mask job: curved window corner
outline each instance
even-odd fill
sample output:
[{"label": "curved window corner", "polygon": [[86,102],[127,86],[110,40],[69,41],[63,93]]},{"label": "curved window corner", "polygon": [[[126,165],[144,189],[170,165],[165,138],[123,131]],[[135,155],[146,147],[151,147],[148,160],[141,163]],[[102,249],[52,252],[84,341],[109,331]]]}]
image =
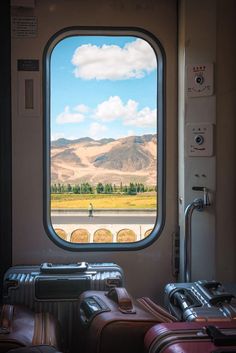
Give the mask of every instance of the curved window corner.
[{"label": "curved window corner", "polygon": [[44,52],[44,156],[44,223],[49,237],[58,245],[72,251],[87,250],[132,250],[148,246],[160,235],[164,222],[165,172],[164,149],[164,62],[163,51],[159,42],[150,34],[144,31],[129,29],[79,29],[69,28],[51,38]]}]

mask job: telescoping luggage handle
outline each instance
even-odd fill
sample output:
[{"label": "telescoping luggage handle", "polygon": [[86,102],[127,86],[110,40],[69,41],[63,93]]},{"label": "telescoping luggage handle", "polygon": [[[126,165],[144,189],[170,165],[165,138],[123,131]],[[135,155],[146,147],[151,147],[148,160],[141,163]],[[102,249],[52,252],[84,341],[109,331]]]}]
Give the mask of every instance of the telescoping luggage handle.
[{"label": "telescoping luggage handle", "polygon": [[120,311],[125,314],[135,314],[136,312],[133,307],[132,300],[126,289],[123,287],[115,287],[111,289],[110,289],[108,293],[106,294],[108,298],[116,302],[118,305]]},{"label": "telescoping luggage handle", "polygon": [[236,336],[235,334],[231,334],[227,335],[222,333],[217,327],[210,325],[206,327],[206,332],[211,339],[215,346],[235,346],[236,344]]},{"label": "telescoping luggage handle", "polygon": [[40,267],[40,269],[41,273],[54,274],[60,274],[82,272],[86,271],[88,268],[88,263],[84,262],[78,262],[80,263],[66,264],[60,264],[46,263],[42,263]]}]

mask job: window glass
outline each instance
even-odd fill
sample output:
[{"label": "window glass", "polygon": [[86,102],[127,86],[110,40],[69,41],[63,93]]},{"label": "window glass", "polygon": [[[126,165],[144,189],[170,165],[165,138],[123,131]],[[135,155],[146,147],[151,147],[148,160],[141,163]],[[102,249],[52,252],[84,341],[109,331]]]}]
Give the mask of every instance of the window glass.
[{"label": "window glass", "polygon": [[50,220],[54,234],[64,241],[75,244],[113,243],[120,244],[134,243],[149,237],[157,222],[158,213],[158,168],[162,167],[158,158],[159,139],[158,130],[158,109],[159,87],[157,55],[153,48],[145,39],[136,36],[118,35],[74,35],[63,38],[55,45],[51,52],[49,64],[50,80],[49,94],[50,98],[49,127],[50,134],[49,155],[49,206]]}]

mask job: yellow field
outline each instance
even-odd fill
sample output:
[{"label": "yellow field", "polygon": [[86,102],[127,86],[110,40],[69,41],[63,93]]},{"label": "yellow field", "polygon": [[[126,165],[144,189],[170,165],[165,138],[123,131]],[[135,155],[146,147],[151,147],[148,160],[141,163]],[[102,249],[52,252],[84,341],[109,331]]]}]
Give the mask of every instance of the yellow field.
[{"label": "yellow field", "polygon": [[51,209],[60,208],[64,209],[69,208],[83,208],[87,209],[90,202],[92,203],[94,208],[107,208],[116,209],[120,208],[137,209],[135,208],[142,209],[146,208],[149,209],[156,209],[156,193],[141,193],[137,195],[130,195],[108,194],[86,194],[51,194]]}]

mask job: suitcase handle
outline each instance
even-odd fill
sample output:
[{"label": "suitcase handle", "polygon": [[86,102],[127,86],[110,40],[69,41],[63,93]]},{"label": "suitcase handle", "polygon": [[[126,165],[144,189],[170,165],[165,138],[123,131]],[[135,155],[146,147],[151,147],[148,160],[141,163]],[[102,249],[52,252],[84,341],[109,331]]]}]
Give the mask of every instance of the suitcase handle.
[{"label": "suitcase handle", "polygon": [[110,289],[108,293],[106,294],[108,298],[114,301],[118,304],[119,308],[119,309],[122,313],[127,314],[135,313],[135,311],[133,307],[132,300],[129,294],[125,288],[123,287],[115,287],[111,289]]},{"label": "suitcase handle", "polygon": [[224,292],[219,291],[218,288],[222,287],[222,284],[219,282],[214,281],[210,281],[205,283],[203,283],[200,281],[198,282],[203,292],[207,297],[209,301],[210,304],[215,305],[219,304],[220,303],[226,302],[230,303],[231,300],[236,297],[234,295],[230,293]]},{"label": "suitcase handle", "polygon": [[216,295],[209,300],[209,303],[213,305],[217,305],[217,304],[225,302],[230,303],[233,298],[235,298],[235,296],[231,294],[227,293],[223,293],[220,295]]},{"label": "suitcase handle", "polygon": [[41,273],[56,274],[67,274],[86,271],[88,267],[88,263],[84,262],[80,262],[82,263],[66,264],[61,264],[43,263],[41,264],[40,269]]},{"label": "suitcase handle", "polygon": [[209,326],[206,327],[206,332],[216,346],[232,346],[236,345],[236,335],[227,335],[222,333],[219,329],[214,326],[209,325]]}]

